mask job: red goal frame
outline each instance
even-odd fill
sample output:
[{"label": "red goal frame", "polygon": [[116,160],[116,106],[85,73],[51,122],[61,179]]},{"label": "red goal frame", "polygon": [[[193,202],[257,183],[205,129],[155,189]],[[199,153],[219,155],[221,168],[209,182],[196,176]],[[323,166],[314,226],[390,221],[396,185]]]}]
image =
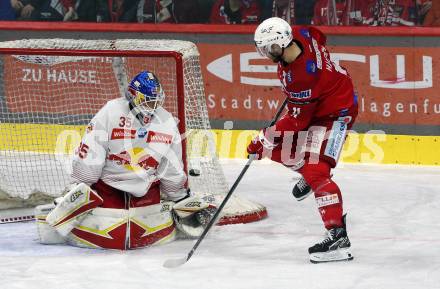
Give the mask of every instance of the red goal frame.
[{"label": "red goal frame", "polygon": [[[0,54],[7,55],[38,55],[61,56],[76,56],[105,57],[170,57],[176,60],[175,70],[176,68],[177,94],[177,106],[179,122],[178,127],[180,134],[184,135],[186,130],[185,113],[185,98],[182,54],[175,51],[142,51],[120,50],[115,51],[109,50],[80,50],[58,49],[42,49],[22,48],[24,49],[16,48],[0,48]],[[182,154],[184,169],[188,174],[187,156],[186,147],[186,139],[182,138],[181,142],[182,144]]]},{"label": "red goal frame", "polygon": [[[29,48],[28,48],[0,48],[0,55],[36,55],[59,56],[108,57],[162,57],[171,58],[175,60],[176,78],[177,110],[179,122],[178,127],[180,134],[184,136],[186,131],[186,121],[185,108],[186,104],[185,97],[184,61],[182,54],[176,51],[167,51],[127,50],[88,50],[80,49],[76,50],[68,49]],[[268,216],[267,210],[263,206],[262,210],[249,211],[242,214],[224,216],[218,221],[217,225],[233,224],[240,223],[247,223],[257,221],[263,219]],[[189,157],[187,154],[187,140],[182,136],[182,157],[185,172],[188,174],[188,165]],[[5,222],[17,221],[17,218],[8,218]],[[25,220],[29,220],[34,216],[27,216]]]}]

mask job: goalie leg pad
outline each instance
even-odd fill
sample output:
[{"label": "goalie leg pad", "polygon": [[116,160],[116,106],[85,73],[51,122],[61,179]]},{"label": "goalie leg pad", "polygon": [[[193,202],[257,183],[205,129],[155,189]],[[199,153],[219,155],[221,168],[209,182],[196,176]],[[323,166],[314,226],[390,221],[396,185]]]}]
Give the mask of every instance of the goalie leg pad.
[{"label": "goalie leg pad", "polygon": [[47,204],[43,205],[40,205],[35,208],[35,217],[39,239],[40,244],[58,244],[65,243],[65,238],[58,233],[55,228],[51,226],[46,222],[46,218],[49,212],[50,212],[55,208],[55,204]]},{"label": "goalie leg pad", "polygon": [[144,207],[130,208],[129,210],[108,208],[95,208],[82,220],[81,224],[74,228],[69,236],[67,241],[71,245],[79,247],[114,249],[124,250],[144,247],[173,241],[175,238],[175,228],[171,214],[171,206],[168,202]]},{"label": "goalie leg pad", "polygon": [[70,233],[67,237],[67,244],[78,247],[87,248],[117,249],[122,250],[126,249],[125,245],[127,234],[127,229],[128,211],[124,209],[103,208],[99,207],[89,212],[81,221]]},{"label": "goalie leg pad", "polygon": [[47,223],[55,228],[61,236],[67,236],[82,220],[86,215],[86,213],[103,204],[103,199],[87,185],[83,183],[80,183],[69,191],[49,214],[48,214],[46,219]]},{"label": "goalie leg pad", "polygon": [[159,204],[142,207],[130,208],[130,239],[129,245],[131,249],[160,244],[164,244],[176,240],[176,231],[171,211],[172,209],[173,202],[164,202]]}]

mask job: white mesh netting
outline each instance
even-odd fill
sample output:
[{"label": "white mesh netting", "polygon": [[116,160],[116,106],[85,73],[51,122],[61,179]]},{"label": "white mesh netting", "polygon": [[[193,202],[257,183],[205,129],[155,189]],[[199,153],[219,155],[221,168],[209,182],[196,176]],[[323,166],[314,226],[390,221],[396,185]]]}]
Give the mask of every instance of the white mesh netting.
[{"label": "white mesh netting", "polygon": [[[224,194],[229,189],[215,153],[215,146],[210,126],[205,100],[204,89],[197,47],[192,42],[169,40],[86,40],[40,39],[0,42],[0,209],[45,202],[48,197],[57,197],[70,179],[70,158],[72,150],[77,146],[86,125],[93,116],[108,100],[120,97],[128,80],[143,69],[153,70],[160,80],[167,95],[164,107],[181,121],[185,121],[186,147],[185,159],[188,169],[200,170],[200,177],[189,176],[189,185],[193,192]],[[225,212],[231,216],[255,214],[265,209],[261,206],[248,201],[235,198],[227,208]],[[178,76],[183,74],[184,84],[184,118],[178,108]],[[176,56],[165,52],[176,52],[183,58],[183,72],[176,65]],[[110,56],[98,51],[111,51],[115,53]],[[62,50],[62,54],[50,55],[56,50]],[[34,49],[44,49],[37,56]],[[8,49],[20,49],[12,54]],[[140,52],[136,56],[129,52]]]}]

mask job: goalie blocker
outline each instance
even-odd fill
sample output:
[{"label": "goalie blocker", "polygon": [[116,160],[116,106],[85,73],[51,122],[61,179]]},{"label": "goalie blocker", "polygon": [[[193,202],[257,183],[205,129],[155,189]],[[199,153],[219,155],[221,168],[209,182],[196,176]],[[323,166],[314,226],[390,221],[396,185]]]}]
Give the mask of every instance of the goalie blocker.
[{"label": "goalie blocker", "polygon": [[108,186],[100,181],[91,188],[83,183],[76,185],[63,197],[57,199],[55,204],[49,204],[36,207],[36,218],[40,241],[44,244],[53,244],[66,243],[77,247],[118,249],[123,250],[143,247],[170,242],[178,237],[189,238],[197,238],[203,230],[203,225],[207,223],[215,211],[214,199],[207,196],[202,198],[188,195],[177,203],[169,201],[159,201],[159,186],[152,186],[146,196],[137,198]]}]

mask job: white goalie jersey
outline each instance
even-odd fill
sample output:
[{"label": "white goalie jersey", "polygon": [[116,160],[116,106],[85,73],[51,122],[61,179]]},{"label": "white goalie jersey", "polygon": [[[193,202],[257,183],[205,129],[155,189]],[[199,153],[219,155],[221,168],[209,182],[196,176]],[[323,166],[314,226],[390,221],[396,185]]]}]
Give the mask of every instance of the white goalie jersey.
[{"label": "white goalie jersey", "polygon": [[124,98],[119,98],[110,101],[96,114],[89,124],[81,143],[75,153],[72,169],[72,176],[76,182],[81,182],[91,185],[101,180],[112,187],[129,193],[137,197],[141,197],[145,195],[153,183],[159,181],[161,193],[169,200],[173,201],[186,196],[186,175],[183,168],[181,138],[174,117],[162,107],[157,108],[151,118],[145,118],[143,123],[131,112],[128,101]]}]

